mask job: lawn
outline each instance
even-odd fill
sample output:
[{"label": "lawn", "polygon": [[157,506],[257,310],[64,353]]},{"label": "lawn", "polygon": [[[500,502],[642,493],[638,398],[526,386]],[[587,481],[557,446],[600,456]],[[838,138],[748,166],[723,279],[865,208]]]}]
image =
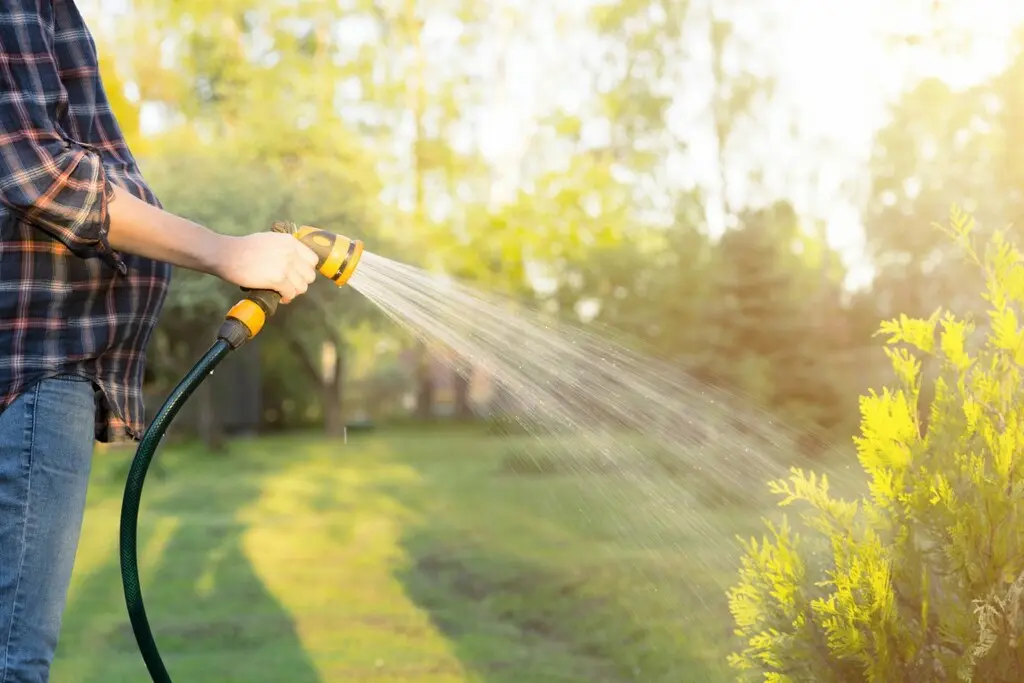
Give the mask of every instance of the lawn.
[{"label": "lawn", "polygon": [[[215,456],[182,447],[164,449],[144,494],[139,547],[144,596],[158,642],[173,678],[186,683],[301,683],[353,681],[437,683],[532,683],[629,681],[713,683],[732,679],[724,663],[732,632],[722,587],[732,582],[736,552],[731,538],[701,532],[697,525],[644,525],[644,503],[606,475],[509,474],[502,466],[514,441],[473,431],[410,431],[359,435],[345,443],[318,438],[280,437],[234,442],[228,454]],[[97,453],[87,518],[53,678],[54,683],[148,681],[125,615],[116,548],[120,499],[128,452]],[[689,499],[678,503],[685,514],[745,535],[760,532],[758,509],[719,505],[709,510]]]}]

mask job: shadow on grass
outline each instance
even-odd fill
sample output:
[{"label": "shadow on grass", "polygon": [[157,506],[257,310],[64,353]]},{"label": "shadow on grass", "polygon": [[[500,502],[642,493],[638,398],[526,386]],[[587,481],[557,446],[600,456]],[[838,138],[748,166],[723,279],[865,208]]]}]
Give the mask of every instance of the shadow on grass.
[{"label": "shadow on grass", "polygon": [[[230,462],[233,457],[197,454],[165,467],[166,478],[147,482],[140,518],[139,549],[143,595],[155,639],[172,678],[192,683],[238,681],[288,681],[292,683],[320,683],[320,678],[303,649],[291,617],[264,585],[248,558],[242,541],[247,524],[239,519],[240,511],[260,494],[260,476],[250,469]],[[108,561],[83,579],[67,609],[58,662],[62,683],[137,681],[149,680],[132,632],[124,604],[116,543]],[[120,489],[103,480],[104,496],[121,496]],[[158,553],[159,564],[147,567],[147,553]]]},{"label": "shadow on grass", "polygon": [[[394,456],[418,473],[424,494],[407,490],[394,493],[421,522],[407,528],[401,542],[409,562],[396,574],[410,599],[429,614],[434,626],[449,639],[452,649],[474,681],[490,683],[543,683],[644,681],[650,683],[712,683],[729,679],[723,662],[708,656],[709,641],[727,635],[717,622],[700,633],[687,634],[685,623],[694,621],[682,603],[672,607],[672,590],[651,598],[650,576],[633,566],[625,556],[596,560],[596,546],[565,531],[566,546],[580,547],[579,561],[566,560],[566,552],[550,558],[529,541],[529,529],[552,529],[561,523],[534,502],[544,494],[521,495],[522,488],[507,489],[497,468],[498,460],[479,452],[456,454],[454,450],[432,456],[421,451]],[[683,579],[663,576],[664,586]],[[633,600],[647,590],[643,605]],[[529,482],[528,487],[544,486],[544,482]]]},{"label": "shadow on grass", "polygon": [[[475,679],[492,683],[519,683],[525,680],[546,683],[578,681],[607,682],[633,679],[624,675],[616,663],[555,611],[568,607],[583,621],[589,622],[602,606],[578,595],[579,585],[569,577],[509,558],[490,555],[478,548],[444,547],[453,540],[423,533],[408,536],[404,541],[411,556],[411,564],[398,575],[409,597],[421,608],[428,612],[434,625],[451,643],[455,654]],[[538,599],[543,592],[554,600],[545,605]]]}]

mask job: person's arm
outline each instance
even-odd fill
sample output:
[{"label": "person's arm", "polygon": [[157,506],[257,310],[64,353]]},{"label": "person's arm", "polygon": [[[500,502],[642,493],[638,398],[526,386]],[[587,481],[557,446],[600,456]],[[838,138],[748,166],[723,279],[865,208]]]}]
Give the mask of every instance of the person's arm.
[{"label": "person's arm", "polygon": [[183,267],[214,275],[231,283],[254,289],[272,289],[282,294],[282,303],[288,303],[295,297],[304,293],[316,277],[318,258],[312,250],[289,235],[267,232],[237,237],[225,236],[149,204],[116,187],[109,206],[110,217],[109,244],[117,250],[171,263]]},{"label": "person's arm", "polygon": [[287,235],[269,233],[229,238],[145,202],[109,182],[98,150],[70,139],[57,127],[57,103],[67,99],[51,47],[54,37],[52,5],[38,0],[6,0],[0,24],[0,202],[24,220],[60,241],[74,254],[82,258],[101,257],[124,273],[125,266],[118,252],[123,251],[214,275],[240,286],[279,290],[285,303],[304,291],[315,276],[316,256],[310,249]]},{"label": "person's arm", "polygon": [[170,263],[182,267],[221,277],[223,256],[231,247],[232,238],[212,231],[202,226],[154,206],[115,186],[107,208],[109,216],[108,241],[112,249]]}]

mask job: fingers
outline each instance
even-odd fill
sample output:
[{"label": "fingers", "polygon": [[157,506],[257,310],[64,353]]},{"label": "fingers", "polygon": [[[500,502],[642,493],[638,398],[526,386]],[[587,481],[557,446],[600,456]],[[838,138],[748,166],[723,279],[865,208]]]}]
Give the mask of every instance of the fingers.
[{"label": "fingers", "polygon": [[308,291],[309,283],[303,276],[303,273],[292,271],[289,275],[289,281],[294,291],[294,296],[300,296]]},{"label": "fingers", "polygon": [[317,273],[317,268],[319,264],[319,259],[314,251],[305,245],[297,240],[293,240],[292,261],[293,269],[309,284],[315,281]]},{"label": "fingers", "polygon": [[295,299],[303,294],[307,291],[309,285],[294,271],[288,271],[275,287],[276,290],[281,296],[280,304],[286,304],[290,303]]},{"label": "fingers", "polygon": [[289,255],[286,273],[280,285],[282,297],[280,302],[285,305],[307,292],[309,287],[316,279],[319,260],[314,251],[296,240],[292,240],[293,247]]},{"label": "fingers", "polygon": [[281,296],[280,303],[283,304],[290,304],[300,293],[296,288],[290,277],[286,276],[281,280],[279,281],[275,288]]},{"label": "fingers", "polygon": [[319,258],[313,250],[301,242],[295,239],[295,244],[297,248],[297,252],[302,259],[311,266],[314,271],[319,264]]},{"label": "fingers", "polygon": [[[282,287],[287,291],[287,298],[289,302],[306,293],[310,285],[315,281],[316,275],[316,271],[306,267],[289,269]],[[285,303],[283,297],[281,302]]]}]

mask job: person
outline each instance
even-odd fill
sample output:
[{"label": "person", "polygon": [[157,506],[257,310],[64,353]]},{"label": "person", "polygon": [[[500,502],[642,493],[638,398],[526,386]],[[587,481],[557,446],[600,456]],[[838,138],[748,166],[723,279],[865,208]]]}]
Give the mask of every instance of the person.
[{"label": "person", "polygon": [[83,519],[94,442],[137,440],[144,429],[142,383],[147,345],[167,294],[172,266],[198,271],[242,287],[278,290],[285,305],[304,293],[316,276],[316,254],[289,235],[269,232],[233,237],[220,234],[164,210],[144,178],[109,105],[99,73],[95,42],[74,0],[5,0],[0,8],[0,474],[0,683],[42,683],[49,680]]}]

